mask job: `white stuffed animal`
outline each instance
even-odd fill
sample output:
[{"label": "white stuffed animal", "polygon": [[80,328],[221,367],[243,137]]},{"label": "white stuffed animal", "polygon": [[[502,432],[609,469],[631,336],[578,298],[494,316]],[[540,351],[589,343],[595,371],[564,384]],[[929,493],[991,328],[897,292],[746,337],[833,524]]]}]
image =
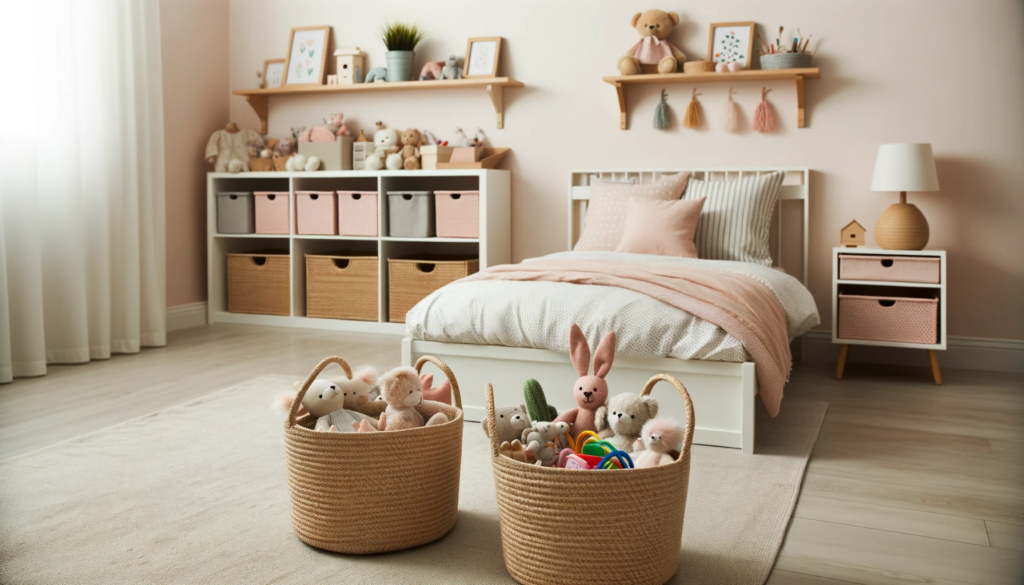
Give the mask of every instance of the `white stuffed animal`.
[{"label": "white stuffed animal", "polygon": [[[399,132],[393,129],[383,128],[383,125],[378,123],[379,130],[374,135],[374,140],[375,148],[374,152],[365,159],[365,167],[369,170],[379,170],[385,168],[385,163],[388,169],[395,170],[401,169],[403,165],[403,161],[399,153],[401,145]],[[395,161],[391,161],[394,157]]]},{"label": "white stuffed animal", "polygon": [[[359,423],[364,420],[371,426],[376,428],[378,421],[372,417],[355,411],[344,409],[345,397],[342,390],[336,382],[324,379],[318,379],[313,381],[309,389],[304,396],[298,412],[300,416],[308,413],[317,418],[314,429],[318,431],[343,432],[352,432],[352,422]],[[286,414],[292,406],[296,396],[301,387],[301,382],[295,382],[295,393],[283,393],[276,398],[276,405],[279,411]]]},{"label": "white stuffed animal", "polygon": [[370,400],[370,391],[378,383],[378,373],[376,369],[370,366],[366,366],[356,371],[351,380],[343,377],[332,380],[341,392],[344,403],[344,408],[349,409],[359,405],[369,404]]},{"label": "white stuffed animal", "polygon": [[294,154],[286,161],[286,170],[294,172],[303,170],[307,162],[307,157],[300,154]]},{"label": "white stuffed animal", "polygon": [[558,461],[558,452],[555,448],[555,442],[559,435],[560,425],[568,426],[567,423],[556,423],[541,421],[535,421],[531,427],[523,431],[522,442],[528,454],[533,456],[542,466],[552,466]]}]

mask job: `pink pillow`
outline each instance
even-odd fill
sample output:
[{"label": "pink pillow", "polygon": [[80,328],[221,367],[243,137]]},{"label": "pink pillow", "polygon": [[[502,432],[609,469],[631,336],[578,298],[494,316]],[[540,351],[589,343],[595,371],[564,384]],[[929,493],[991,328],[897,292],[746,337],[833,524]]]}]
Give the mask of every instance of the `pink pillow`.
[{"label": "pink pillow", "polygon": [[697,258],[698,254],[694,242],[697,224],[705,201],[704,197],[697,199],[672,201],[631,198],[628,202],[624,228],[622,237],[614,251],[619,252]]},{"label": "pink pillow", "polygon": [[664,175],[656,181],[639,184],[614,183],[602,180],[590,183],[590,199],[585,220],[585,229],[573,249],[579,251],[612,251],[621,239],[625,222],[627,203],[630,198],[638,198],[660,200],[680,200],[690,175],[687,171],[671,175]]}]

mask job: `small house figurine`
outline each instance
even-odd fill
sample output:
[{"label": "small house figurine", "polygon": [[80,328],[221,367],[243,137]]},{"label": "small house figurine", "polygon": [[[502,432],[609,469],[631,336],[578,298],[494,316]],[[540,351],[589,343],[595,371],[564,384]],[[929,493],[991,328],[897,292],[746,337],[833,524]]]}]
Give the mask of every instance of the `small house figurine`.
[{"label": "small house figurine", "polygon": [[857,247],[865,245],[865,239],[866,229],[854,220],[841,229],[841,244],[845,247]]},{"label": "small house figurine", "polygon": [[349,48],[335,50],[337,82],[340,85],[362,83],[365,72],[365,54],[360,51],[359,47]]}]

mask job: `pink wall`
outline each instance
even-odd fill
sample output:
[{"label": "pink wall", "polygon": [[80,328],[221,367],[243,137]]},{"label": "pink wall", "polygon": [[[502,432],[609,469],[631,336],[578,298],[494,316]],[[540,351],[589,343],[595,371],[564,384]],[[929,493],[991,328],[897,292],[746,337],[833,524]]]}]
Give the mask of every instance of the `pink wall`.
[{"label": "pink wall", "polygon": [[167,302],[169,307],[206,300],[206,167],[202,161],[207,140],[214,129],[224,126],[228,120],[229,71],[228,50],[229,5],[227,0],[161,0],[160,5],[166,165]]},{"label": "pink wall", "polygon": [[[628,22],[632,13],[649,7],[647,2],[521,0],[514,5],[460,1],[391,2],[231,0],[230,19],[230,87],[252,87],[264,59],[284,57],[290,26],[331,24],[339,46],[357,45],[370,52],[372,65],[383,64],[383,50],[374,33],[384,20],[397,14],[425,25],[430,37],[420,46],[418,62],[464,53],[467,36],[504,36],[502,72],[526,82],[527,88],[506,91],[506,129],[495,130],[490,103],[483,91],[366,94],[362,96],[279,97],[271,102],[271,136],[283,137],[290,126],[313,126],[324,114],[340,110],[357,126],[371,127],[378,118],[397,128],[415,126],[448,136],[454,127],[483,127],[494,145],[514,148],[505,166],[514,172],[513,249],[516,260],[561,250],[566,240],[566,182],[569,169],[673,166],[805,166],[812,169],[811,284],[825,323],[829,323],[830,253],[841,227],[854,218],[869,228],[869,245],[875,220],[897,196],[868,191],[878,143],[912,141],[934,143],[942,193],[910,195],[931,221],[931,247],[949,249],[950,334],[1024,340],[1024,231],[1019,227],[1024,216],[1024,75],[1024,36],[1021,4],[1016,1],[961,2],[956,0],[731,1],[680,6],[684,19],[673,39],[692,59],[705,56],[710,22],[753,20],[770,29],[785,23],[815,37],[823,79],[806,82],[809,128],[795,129],[795,95],[792,83],[769,83],[780,129],[772,135],[723,133],[718,122],[728,85],[701,84],[705,128],[656,132],[650,126],[660,86],[630,89],[631,131],[619,131],[615,92],[599,78],[613,73],[617,57],[637,39]],[[243,98],[229,97],[218,55],[223,49],[223,2],[165,2],[165,81],[173,74],[189,85],[167,84],[169,305],[204,298],[201,146],[207,134],[224,122],[222,104],[229,100],[231,118],[244,126],[258,128],[257,119]],[[749,117],[760,95],[758,83],[735,84],[742,110]],[[676,125],[687,103],[692,85],[667,86]]]}]

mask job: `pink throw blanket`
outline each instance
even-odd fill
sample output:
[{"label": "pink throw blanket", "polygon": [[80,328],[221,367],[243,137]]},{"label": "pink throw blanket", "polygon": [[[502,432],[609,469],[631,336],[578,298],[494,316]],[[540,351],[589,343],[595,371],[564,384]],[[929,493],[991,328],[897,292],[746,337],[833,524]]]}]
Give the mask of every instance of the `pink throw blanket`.
[{"label": "pink throw blanket", "polygon": [[532,261],[514,265],[499,265],[462,279],[466,281],[482,280],[545,281],[619,287],[644,294],[720,327],[743,344],[754,360],[761,398],[772,418],[778,414],[785,384],[792,366],[785,314],[773,292],[763,283],[742,274],[681,265],[638,264],[610,261],[585,261],[552,259]]}]

